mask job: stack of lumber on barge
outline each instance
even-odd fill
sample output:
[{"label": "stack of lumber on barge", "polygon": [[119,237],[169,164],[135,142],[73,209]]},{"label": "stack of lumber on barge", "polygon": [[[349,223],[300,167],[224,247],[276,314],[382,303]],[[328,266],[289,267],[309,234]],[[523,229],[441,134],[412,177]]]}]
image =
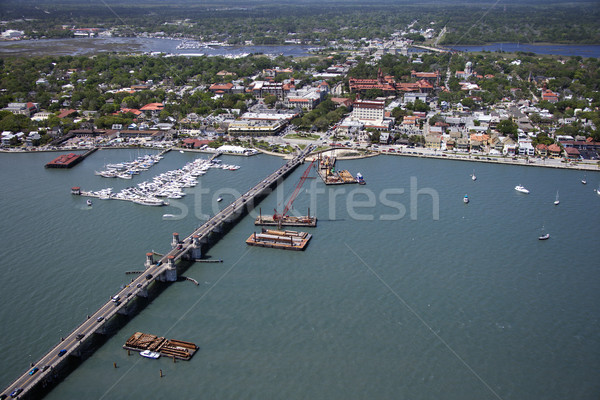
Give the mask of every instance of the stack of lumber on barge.
[{"label": "stack of lumber on barge", "polygon": [[286,230],[283,231],[279,230],[273,230],[263,229],[261,233],[254,232],[246,241],[248,245],[264,247],[275,248],[300,251],[305,249],[313,235],[305,232],[301,232]]},{"label": "stack of lumber on barge", "polygon": [[154,335],[136,332],[128,339],[123,347],[124,349],[136,351],[143,351],[148,350],[153,352],[157,352],[164,356],[176,358],[182,360],[189,360],[199,348],[194,343],[177,340],[169,339],[162,337],[158,337]]}]

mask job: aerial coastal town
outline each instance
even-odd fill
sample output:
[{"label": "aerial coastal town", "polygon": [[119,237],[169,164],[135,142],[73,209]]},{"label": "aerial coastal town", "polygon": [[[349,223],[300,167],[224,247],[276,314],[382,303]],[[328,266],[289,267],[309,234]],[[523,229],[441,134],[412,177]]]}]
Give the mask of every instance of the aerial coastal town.
[{"label": "aerial coastal town", "polygon": [[[471,160],[597,169],[600,145],[597,123],[600,94],[582,83],[598,75],[597,58],[537,56],[530,53],[462,53],[408,39],[418,35],[435,44],[445,31],[416,30],[409,26],[386,39],[370,38],[333,44],[301,59],[279,55],[244,55],[235,59],[224,57],[167,57],[163,54],[80,57],[43,57],[17,68],[9,58],[3,62],[2,109],[0,117],[2,151],[35,151],[139,146],[210,151],[220,147],[244,154],[244,148],[285,155],[298,146],[317,144],[317,149],[345,149],[347,155],[358,156],[376,153],[458,158]],[[4,31],[3,38],[18,39],[23,32]],[[94,29],[75,29],[75,34],[96,34]],[[11,90],[17,82],[31,90]],[[110,71],[98,71],[110,64]]]}]

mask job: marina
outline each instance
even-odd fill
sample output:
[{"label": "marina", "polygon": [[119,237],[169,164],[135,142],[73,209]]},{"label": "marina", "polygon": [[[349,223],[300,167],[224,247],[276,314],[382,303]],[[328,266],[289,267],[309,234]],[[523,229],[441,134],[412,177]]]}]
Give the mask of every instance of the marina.
[{"label": "marina", "polygon": [[197,345],[193,343],[179,340],[166,339],[166,338],[140,332],[136,332],[131,336],[123,346],[124,350],[139,351],[141,356],[154,359],[164,356],[187,361],[191,359],[198,349]]},{"label": "marina", "polygon": [[301,232],[286,230],[284,231],[263,229],[261,233],[254,232],[246,241],[247,245],[271,248],[290,250],[301,251],[305,249],[313,235],[305,232]]},{"label": "marina", "polygon": [[162,159],[164,154],[171,150],[168,149],[158,154],[151,155],[149,154],[137,157],[135,160],[128,162],[115,163],[106,165],[104,170],[95,171],[95,175],[101,176],[107,178],[111,178],[132,179],[133,175],[137,175],[144,171],[146,171],[156,164]]},{"label": "marina", "polygon": [[[139,205],[150,206],[169,206],[169,201],[164,199],[182,199],[186,194],[184,189],[195,187],[198,183],[198,178],[205,174],[210,168],[215,168],[233,171],[241,168],[237,165],[223,164],[215,158],[219,156],[218,152],[208,159],[198,158],[186,164],[182,168],[165,172],[156,176],[150,181],[144,181],[139,183],[135,186],[127,187],[114,194],[112,188],[107,188],[96,191],[85,191],[77,186],[71,188],[71,194],[89,197],[93,197],[105,200],[116,200],[129,201]],[[160,157],[155,155],[152,159]]]}]

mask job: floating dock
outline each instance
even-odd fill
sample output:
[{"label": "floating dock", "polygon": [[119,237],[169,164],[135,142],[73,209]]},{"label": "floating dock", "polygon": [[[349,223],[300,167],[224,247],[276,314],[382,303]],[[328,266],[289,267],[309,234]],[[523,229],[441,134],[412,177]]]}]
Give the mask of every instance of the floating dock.
[{"label": "floating dock", "polygon": [[127,350],[131,350],[141,352],[147,350],[160,353],[161,355],[182,360],[190,360],[194,353],[198,350],[198,346],[193,343],[178,340],[166,339],[163,337],[158,337],[154,335],[136,332],[126,342],[123,348]]},{"label": "floating dock", "polygon": [[255,232],[245,241],[248,245],[272,248],[300,251],[304,250],[312,237],[310,233],[285,230],[286,231],[274,230],[268,230],[264,229],[260,234]]},{"label": "floating dock", "polygon": [[89,155],[96,151],[98,148],[93,148],[83,154],[77,154],[73,153],[65,154],[59,156],[45,165],[45,168],[70,168],[76,165],[85,159]]}]

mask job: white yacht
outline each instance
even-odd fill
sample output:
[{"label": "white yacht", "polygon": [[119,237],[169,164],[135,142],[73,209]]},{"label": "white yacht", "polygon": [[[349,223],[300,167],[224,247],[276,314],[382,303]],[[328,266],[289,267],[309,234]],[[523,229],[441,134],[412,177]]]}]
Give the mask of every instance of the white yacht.
[{"label": "white yacht", "polygon": [[141,352],[140,351],[140,355],[144,357],[153,359],[157,359],[160,357],[160,353],[158,352],[153,352],[149,350],[145,350]]},{"label": "white yacht", "polygon": [[463,201],[465,204],[469,203],[470,200],[469,199],[467,194],[466,193],[463,199]]},{"label": "white yacht", "polygon": [[529,194],[529,190],[524,187],[525,186],[519,185],[515,187],[515,190],[525,194]]}]

